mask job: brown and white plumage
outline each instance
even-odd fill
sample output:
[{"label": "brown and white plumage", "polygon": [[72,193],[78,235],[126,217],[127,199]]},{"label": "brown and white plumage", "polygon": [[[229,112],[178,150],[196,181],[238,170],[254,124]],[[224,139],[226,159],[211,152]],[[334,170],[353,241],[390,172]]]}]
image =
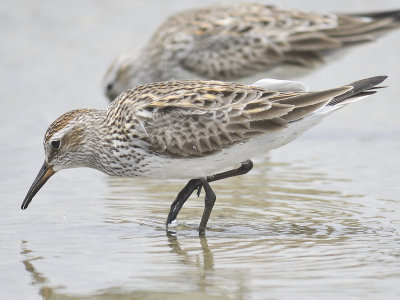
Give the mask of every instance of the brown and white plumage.
[{"label": "brown and white plumage", "polygon": [[139,86],[134,89],[125,91],[109,106],[108,110],[80,109],[66,113],[53,122],[48,129],[44,137],[45,161],[21,207],[25,209],[41,186],[56,172],[64,168],[91,167],[110,175],[131,177],[144,176],[163,178],[199,178],[204,181],[191,186],[197,188],[202,185],[207,189],[208,182],[214,180],[209,176],[292,141],[303,132],[314,125],[331,112],[353,101],[374,93],[377,84],[385,80],[385,75],[365,79],[340,87],[317,92],[271,90],[266,88],[269,83],[257,83],[253,86],[215,81],[178,81],[160,82]]},{"label": "brown and white plumage", "polygon": [[111,101],[126,89],[135,87],[140,84],[175,79],[207,79],[230,80],[249,75],[283,64],[293,64],[310,67],[321,61],[324,54],[350,44],[373,40],[381,34],[399,26],[400,22],[400,11],[352,15],[325,13],[317,13],[256,3],[229,3],[212,5],[208,7],[183,11],[168,18],[156,31],[148,43],[138,54],[126,53],[118,57],[110,66],[103,81],[103,89]]},{"label": "brown and white plumage", "polygon": [[[288,122],[301,118],[311,113],[328,102],[333,97],[348,91],[352,87],[344,87],[312,94],[305,94],[301,92],[281,92],[266,90],[256,87],[221,82],[205,81],[201,82],[191,81],[175,81],[166,83],[162,82],[141,86],[133,90],[126,91],[112,104],[109,110],[109,117],[113,119],[122,111],[127,115],[135,117],[135,131],[141,139],[149,144],[149,149],[159,155],[164,155],[170,157],[199,157],[212,154],[233,146],[238,143],[244,143],[255,138],[283,128],[288,126]],[[129,120],[122,118],[115,125],[122,127]],[[152,91],[162,91],[156,94]],[[166,87],[167,93],[163,92]]]}]

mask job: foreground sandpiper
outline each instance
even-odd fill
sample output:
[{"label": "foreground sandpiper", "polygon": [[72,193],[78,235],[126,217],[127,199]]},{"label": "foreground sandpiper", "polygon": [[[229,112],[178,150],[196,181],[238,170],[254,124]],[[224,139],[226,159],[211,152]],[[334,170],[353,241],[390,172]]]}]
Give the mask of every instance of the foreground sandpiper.
[{"label": "foreground sandpiper", "polygon": [[[278,82],[284,91],[271,90],[267,87],[276,86],[277,81],[263,80],[251,86],[215,81],[178,81],[160,82],[141,86],[123,93],[111,104],[108,110],[80,109],[67,112],[54,121],[47,130],[44,138],[45,160],[37,176],[23,201],[21,208],[26,209],[34,196],[48,179],[56,172],[65,168],[88,167],[96,169],[113,176],[171,178],[191,179],[178,195],[171,206],[167,221],[167,226],[174,220],[185,202],[196,189],[199,195],[201,188],[205,189],[205,207],[199,227],[199,232],[204,233],[216,197],[209,183],[218,180],[247,173],[253,166],[249,159],[286,144],[317,123],[332,112],[349,103],[376,92],[377,85],[386,79],[386,76],[377,76],[332,89],[315,92],[304,92],[302,86],[289,82]],[[238,169],[230,169],[236,164],[242,164]]]},{"label": "foreground sandpiper", "polygon": [[107,71],[103,81],[103,90],[111,101],[125,90],[141,84],[159,81],[186,79],[200,79],[233,80],[259,72],[268,70],[277,65],[293,64],[308,67],[314,66],[327,54],[346,45],[373,40],[385,32],[400,26],[400,10],[376,13],[348,14],[316,13],[294,9],[255,3],[229,3],[212,5],[208,7],[184,11],[170,17],[157,29],[146,46],[139,52],[128,52],[116,58]]}]

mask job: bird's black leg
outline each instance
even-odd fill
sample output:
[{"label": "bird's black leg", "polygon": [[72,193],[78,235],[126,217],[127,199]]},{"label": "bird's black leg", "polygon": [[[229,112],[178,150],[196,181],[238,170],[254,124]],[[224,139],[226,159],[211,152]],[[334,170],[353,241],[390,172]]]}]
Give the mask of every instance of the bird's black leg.
[{"label": "bird's black leg", "polygon": [[175,220],[180,210],[186,201],[197,188],[199,196],[201,187],[204,187],[206,193],[205,202],[205,207],[199,229],[200,232],[204,232],[207,223],[215,201],[215,194],[208,183],[215,181],[245,174],[249,172],[252,168],[253,164],[251,160],[246,161],[242,162],[240,167],[236,169],[227,171],[203,178],[195,179],[191,179],[182,190],[181,190],[172,204],[168,216],[166,225],[168,225]]},{"label": "bird's black leg", "polygon": [[204,188],[205,192],[205,206],[200,224],[198,229],[200,234],[204,234],[208,220],[216,200],[216,196],[208,182],[210,182],[246,174],[252,169],[253,165],[251,160],[246,161],[242,162],[240,167],[236,169],[220,173],[210,176],[206,178],[200,178],[201,184]]},{"label": "bird's black leg", "polygon": [[186,185],[178,194],[176,198],[172,204],[167,218],[166,226],[168,227],[168,225],[172,223],[176,218],[180,210],[186,201],[196,189],[200,189],[201,187],[201,183],[199,179],[191,179]]},{"label": "bird's black leg", "polygon": [[201,221],[198,230],[200,234],[204,234],[207,223],[212,210],[215,202],[216,200],[216,196],[212,189],[211,188],[206,178],[200,178],[201,183],[204,188],[205,192],[205,205]]},{"label": "bird's black leg", "polygon": [[243,162],[242,162],[240,167],[239,168],[220,173],[213,175],[207,177],[207,181],[210,182],[211,182],[236,176],[243,175],[247,173],[253,168],[253,164],[251,160],[247,160]]}]

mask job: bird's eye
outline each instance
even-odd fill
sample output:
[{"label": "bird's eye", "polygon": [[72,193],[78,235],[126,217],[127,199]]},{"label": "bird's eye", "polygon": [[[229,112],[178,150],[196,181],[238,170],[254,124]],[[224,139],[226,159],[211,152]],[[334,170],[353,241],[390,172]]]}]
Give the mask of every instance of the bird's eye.
[{"label": "bird's eye", "polygon": [[113,87],[113,84],[111,83],[109,84],[108,84],[106,88],[108,90],[106,91],[111,91]]},{"label": "bird's eye", "polygon": [[60,140],[54,140],[52,141],[51,142],[51,147],[54,149],[59,149],[60,147]]}]

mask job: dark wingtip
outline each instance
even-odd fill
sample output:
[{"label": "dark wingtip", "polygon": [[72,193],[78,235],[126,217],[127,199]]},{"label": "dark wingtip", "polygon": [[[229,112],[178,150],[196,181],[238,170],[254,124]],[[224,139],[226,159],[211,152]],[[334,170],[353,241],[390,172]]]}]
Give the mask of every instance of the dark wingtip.
[{"label": "dark wingtip", "polygon": [[351,14],[349,15],[360,17],[367,17],[375,19],[393,18],[391,19],[395,20],[393,21],[400,22],[400,10],[388,10],[390,11],[373,12],[367,13],[363,13]]},{"label": "dark wingtip", "polygon": [[389,77],[385,75],[381,75],[383,76],[377,76],[371,77],[356,81],[350,84],[349,85],[349,86],[353,86],[353,91],[352,89],[353,94],[359,93],[359,92],[367,90],[374,87],[379,84],[381,83]]},{"label": "dark wingtip", "polygon": [[383,88],[381,87],[377,87],[377,85],[381,83],[389,77],[385,75],[380,75],[382,76],[376,76],[363,79],[354,82],[347,85],[353,87],[352,89],[343,94],[333,98],[332,101],[330,101],[328,105],[332,106],[340,103],[347,99],[351,98],[357,95],[360,95],[360,93],[364,93],[366,95],[372,94],[376,92],[377,91],[371,91],[371,89]]}]

